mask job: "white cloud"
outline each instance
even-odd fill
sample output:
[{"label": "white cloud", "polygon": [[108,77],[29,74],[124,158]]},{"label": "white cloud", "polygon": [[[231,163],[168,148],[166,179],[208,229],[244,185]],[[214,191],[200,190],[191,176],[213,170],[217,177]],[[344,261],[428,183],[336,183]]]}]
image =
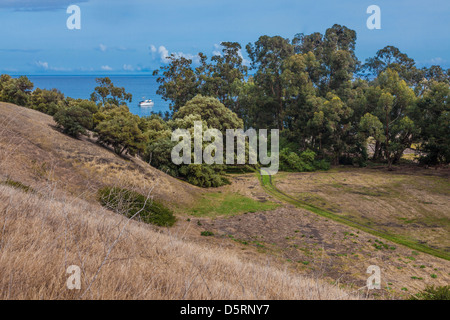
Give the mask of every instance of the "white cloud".
[{"label": "white cloud", "polygon": [[164,46],[160,46],[158,50],[158,52],[160,55],[161,61],[165,63],[168,63],[170,60],[168,58],[170,55],[168,51]]},{"label": "white cloud", "polygon": [[44,70],[57,71],[71,71],[71,69],[67,68],[60,67],[56,67],[50,66],[48,62],[38,61],[34,63],[36,64],[35,65],[40,68]]},{"label": "white cloud", "polygon": [[165,63],[169,63],[171,59],[168,59],[169,56],[173,54],[176,58],[184,57],[184,58],[192,60],[195,63],[199,63],[200,59],[198,55],[193,55],[188,53],[178,52],[169,52],[169,50],[164,46],[159,46],[158,50],[154,45],[150,45],[150,50],[153,56],[157,53],[158,53],[161,62]]},{"label": "white cloud", "polygon": [[176,58],[184,57],[184,58],[192,60],[194,63],[199,64],[200,62],[200,56],[199,58],[198,54],[194,55],[187,53],[179,52],[174,54]]},{"label": "white cloud", "polygon": [[120,52],[134,51],[135,50],[122,45],[116,46],[108,46],[102,43],[100,43],[96,48],[95,46],[95,50],[103,52],[117,51]]},{"label": "white cloud", "polygon": [[214,49],[213,54],[215,56],[222,56],[221,47],[221,45],[219,44],[214,44],[215,51]]},{"label": "white cloud", "polygon": [[123,66],[123,70],[128,71],[134,71],[134,69],[132,65],[128,64],[124,64]]},{"label": "white cloud", "polygon": [[106,65],[102,66],[101,65],[101,70],[106,71],[112,71],[113,70],[110,66]]},{"label": "white cloud", "polygon": [[249,67],[251,65],[251,61],[245,58],[242,53],[241,48],[238,52],[238,54],[242,59],[242,64],[245,66]]},{"label": "white cloud", "polygon": [[37,66],[46,70],[49,69],[49,65],[48,62],[45,62],[40,61],[36,62],[36,64]]},{"label": "white cloud", "polygon": [[[215,55],[222,56],[222,46],[219,44],[214,44],[214,49],[216,49],[212,52],[214,56]],[[243,50],[239,49],[238,54],[241,59],[242,57],[242,64],[246,66],[250,66],[251,62],[243,56],[242,51]]]}]

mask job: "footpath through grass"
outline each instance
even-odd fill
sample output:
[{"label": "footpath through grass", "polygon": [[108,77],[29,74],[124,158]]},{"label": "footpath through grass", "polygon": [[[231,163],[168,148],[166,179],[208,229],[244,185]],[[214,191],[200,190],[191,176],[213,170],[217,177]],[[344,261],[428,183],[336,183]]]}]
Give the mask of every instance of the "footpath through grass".
[{"label": "footpath through grass", "polygon": [[450,260],[450,254],[424,245],[410,239],[398,235],[388,234],[351,220],[337,215],[333,213],[300,200],[296,199],[280,190],[274,185],[272,176],[266,175],[260,175],[258,171],[259,179],[263,188],[270,194],[280,200],[310,211],[317,214],[335,221],[363,231],[398,244],[403,245],[415,250],[430,254],[437,257],[447,260]]}]

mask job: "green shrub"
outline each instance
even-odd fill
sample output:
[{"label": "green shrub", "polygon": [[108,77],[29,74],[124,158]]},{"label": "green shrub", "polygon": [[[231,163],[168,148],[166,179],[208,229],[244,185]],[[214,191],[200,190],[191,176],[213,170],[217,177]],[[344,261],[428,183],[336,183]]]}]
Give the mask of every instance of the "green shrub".
[{"label": "green shrub", "polygon": [[144,135],[139,127],[139,116],[131,114],[127,106],[123,106],[110,109],[103,110],[95,115],[96,119],[99,123],[95,126],[95,131],[98,137],[98,142],[106,146],[112,146],[116,154],[122,155],[124,152],[133,156],[139,153],[144,152],[146,143],[148,138]]},{"label": "green shrub", "polygon": [[188,182],[194,185],[202,187],[218,187],[230,183],[228,179],[225,176],[225,166],[221,165],[193,164],[181,166],[179,170],[180,176],[185,177]]},{"label": "green shrub", "polygon": [[18,78],[13,78],[5,73],[0,76],[0,101],[8,102],[16,104],[22,106],[27,106],[29,101],[32,90],[34,86],[32,82],[25,76],[22,76]]},{"label": "green shrub", "polygon": [[329,162],[324,159],[320,160],[315,160],[314,162],[314,166],[316,170],[321,170],[326,171],[330,169],[330,162]]},{"label": "green shrub", "polygon": [[93,123],[93,116],[91,112],[77,105],[68,108],[59,110],[53,117],[55,122],[63,129],[63,132],[74,137],[77,137],[82,134],[86,134],[86,129],[92,129]]},{"label": "green shrub", "polygon": [[172,162],[171,157],[171,152],[176,143],[171,141],[170,138],[163,138],[149,144],[146,149],[144,156],[144,159],[148,162],[154,167],[174,177],[179,177],[179,167]]},{"label": "green shrub", "polygon": [[138,217],[144,222],[160,226],[171,226],[175,223],[176,219],[172,211],[166,207],[161,203],[151,199],[148,199],[143,195],[131,190],[115,187],[106,187],[99,190],[98,194],[100,203],[105,207],[123,215],[129,218],[135,216],[139,211]]},{"label": "green shrub", "polygon": [[201,234],[201,236],[214,236],[214,233],[210,231],[202,231]]},{"label": "green shrub", "polygon": [[289,148],[284,148],[279,152],[280,169],[281,171],[296,172],[308,172],[318,170],[327,170],[331,167],[328,161],[322,160],[315,160],[316,153],[310,150],[309,149],[299,154],[290,150]]},{"label": "green shrub", "polygon": [[29,102],[29,107],[33,109],[49,115],[54,115],[65,106],[65,100],[64,95],[60,91],[56,89],[48,90],[44,89],[36,88],[31,95]]},{"label": "green shrub", "polygon": [[450,285],[446,285],[448,286],[441,286],[437,287],[433,286],[428,286],[422,291],[416,294],[409,299],[412,300],[450,300]]}]

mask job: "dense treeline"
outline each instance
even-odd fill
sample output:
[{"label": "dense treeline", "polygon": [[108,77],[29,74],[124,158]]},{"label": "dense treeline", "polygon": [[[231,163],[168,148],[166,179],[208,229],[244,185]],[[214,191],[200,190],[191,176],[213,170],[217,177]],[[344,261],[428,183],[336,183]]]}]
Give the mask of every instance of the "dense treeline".
[{"label": "dense treeline", "polygon": [[[13,78],[7,75],[0,76],[0,100],[26,106],[51,115],[64,132],[75,137],[93,132],[98,142],[113,149],[119,155],[127,154],[139,156],[161,170],[200,186],[219,186],[228,182],[224,173],[231,168],[221,165],[192,164],[174,165],[169,154],[176,143],[171,140],[172,131],[179,128],[193,130],[194,121],[201,121],[204,129],[213,128],[225,133],[225,129],[279,129],[281,137],[280,146],[280,169],[287,171],[310,171],[329,168],[329,163],[365,165],[368,160],[383,161],[390,167],[399,162],[404,150],[414,145],[421,155],[420,161],[427,164],[448,164],[450,159],[450,71],[437,66],[419,69],[413,60],[396,48],[388,45],[363,64],[355,56],[356,32],[343,26],[335,25],[323,34],[315,33],[308,35],[298,34],[291,40],[276,36],[262,36],[254,43],[250,43],[245,47],[252,64],[248,68],[244,63],[240,44],[235,42],[222,42],[222,52],[209,59],[199,52],[200,63],[196,65],[190,60],[180,56],[170,55],[168,64],[155,71],[160,85],[157,93],[170,103],[171,113],[140,117],[130,113],[127,105],[133,97],[122,88],[115,87],[109,78],[100,78],[89,100],[67,98],[56,89],[50,90],[33,89],[33,84],[25,77]],[[369,160],[368,142],[373,146],[373,154]]]},{"label": "dense treeline", "polygon": [[248,69],[243,63],[240,44],[233,42],[222,42],[223,52],[209,59],[200,52],[200,65],[194,68],[192,60],[172,55],[169,64],[158,70],[160,87],[158,92],[168,101],[175,112],[197,94],[216,98],[243,119],[245,128],[276,128],[281,130],[283,147],[297,153],[310,149],[321,158],[328,159],[334,163],[357,163],[363,166],[368,159],[367,144],[369,136],[373,141],[374,147],[373,160],[387,162],[390,166],[399,162],[404,150],[414,144],[422,154],[421,161],[429,164],[448,163],[450,159],[449,104],[450,70],[445,71],[439,65],[420,69],[416,67],[415,61],[393,46],[388,46],[380,50],[363,64],[355,56],[356,32],[343,26],[335,25],[324,33],[298,34],[291,40],[276,36],[262,36],[254,43],[250,43],[245,47],[252,63]]}]

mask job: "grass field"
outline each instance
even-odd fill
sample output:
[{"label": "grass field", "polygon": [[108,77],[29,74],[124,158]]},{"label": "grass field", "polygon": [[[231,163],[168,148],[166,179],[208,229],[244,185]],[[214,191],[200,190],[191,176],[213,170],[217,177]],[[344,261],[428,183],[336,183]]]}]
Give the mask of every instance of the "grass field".
[{"label": "grass field", "polygon": [[323,216],[408,247],[446,259],[450,261],[450,211],[449,207],[450,183],[446,172],[410,171],[406,170],[393,173],[385,171],[370,169],[343,168],[325,172],[294,174],[281,174],[271,180],[266,176],[262,176],[262,182],[268,192],[285,201]]},{"label": "grass field", "polygon": [[261,202],[237,193],[221,192],[205,193],[194,206],[187,211],[189,215],[200,217],[232,216],[238,214],[251,213],[275,209],[279,205],[270,201]]}]

